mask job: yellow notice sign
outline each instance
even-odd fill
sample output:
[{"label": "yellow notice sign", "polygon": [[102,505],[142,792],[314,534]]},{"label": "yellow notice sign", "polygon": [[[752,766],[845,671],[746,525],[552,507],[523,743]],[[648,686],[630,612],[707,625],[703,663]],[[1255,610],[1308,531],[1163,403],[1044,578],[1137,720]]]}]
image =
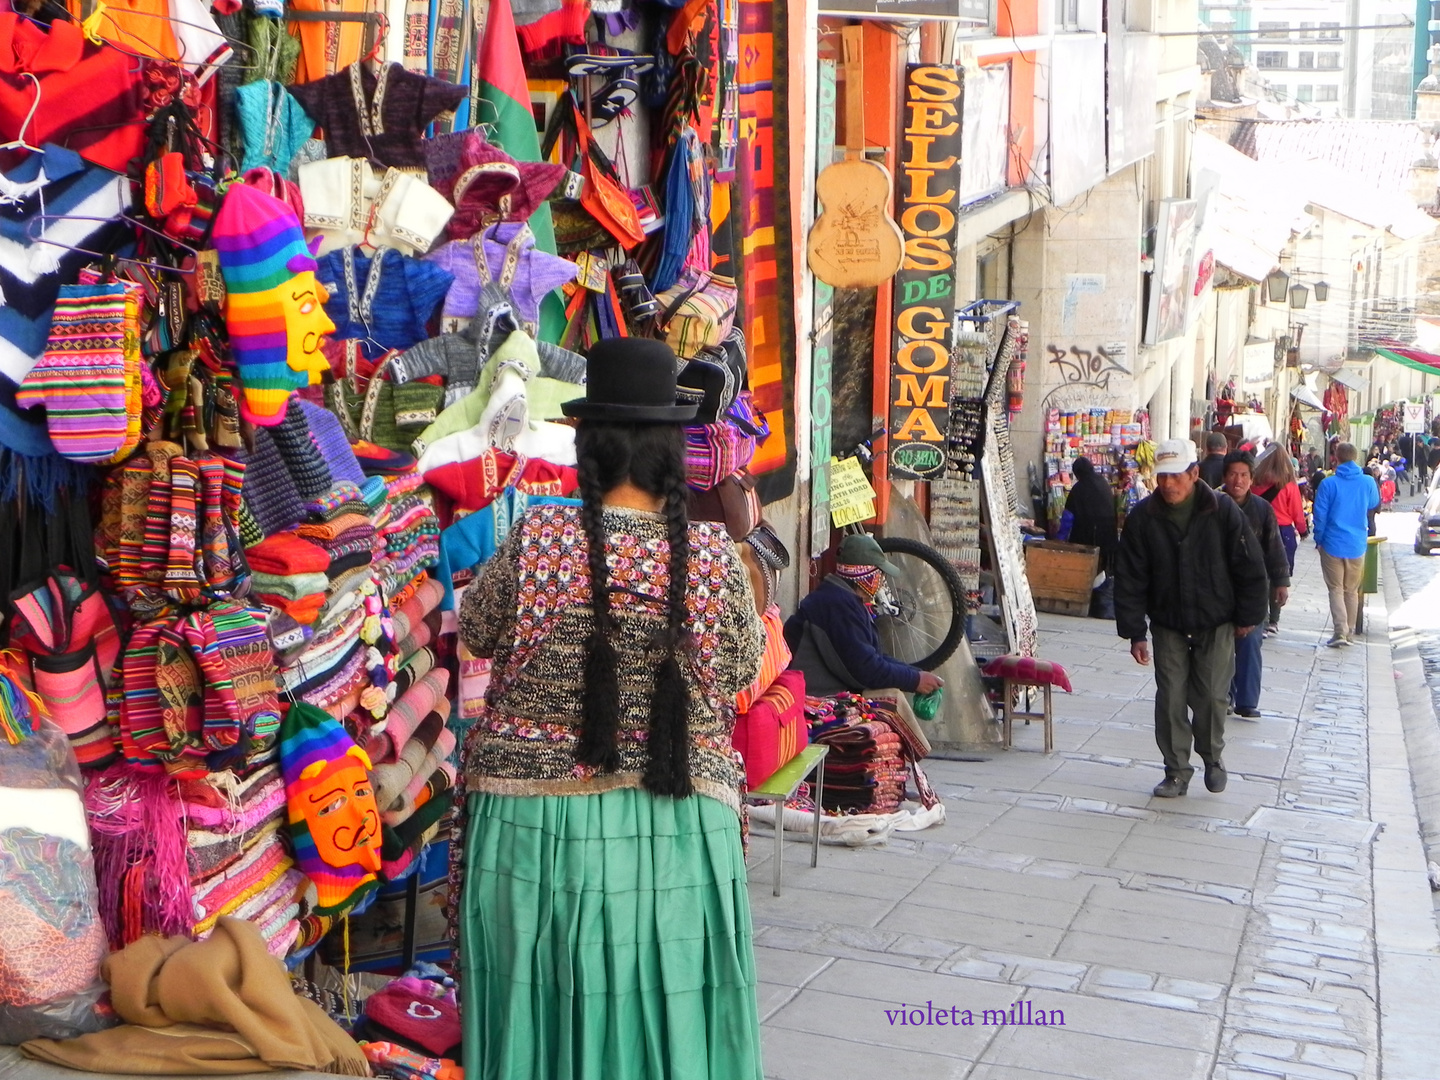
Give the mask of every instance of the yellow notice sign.
[{"label": "yellow notice sign", "polygon": [[876,493],[865,475],[858,459],[853,457],[842,460],[832,457],[830,468],[830,493],[832,522],[837,529],[866,520],[875,515],[874,501]]}]

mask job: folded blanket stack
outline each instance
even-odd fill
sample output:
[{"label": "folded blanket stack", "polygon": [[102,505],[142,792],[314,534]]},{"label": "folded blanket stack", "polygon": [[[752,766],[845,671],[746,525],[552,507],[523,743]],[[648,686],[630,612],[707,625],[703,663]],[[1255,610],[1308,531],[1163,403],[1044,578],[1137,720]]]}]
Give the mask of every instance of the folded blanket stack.
[{"label": "folded blanket stack", "polygon": [[894,813],[904,800],[911,756],[899,729],[901,725],[892,708],[884,701],[871,701],[849,694],[826,700],[821,708],[811,699],[807,704],[810,740],[831,747],[825,765],[823,808],[840,813]]},{"label": "folded blanket stack", "polygon": [[180,809],[187,826],[187,845],[194,901],[194,937],[207,938],[221,916],[234,916],[255,924],[272,955],[284,958],[298,935],[299,895],[306,880],[294,867],[282,828],[286,819],[286,796],[278,764],[259,768],[243,779],[224,773],[177,783]]}]

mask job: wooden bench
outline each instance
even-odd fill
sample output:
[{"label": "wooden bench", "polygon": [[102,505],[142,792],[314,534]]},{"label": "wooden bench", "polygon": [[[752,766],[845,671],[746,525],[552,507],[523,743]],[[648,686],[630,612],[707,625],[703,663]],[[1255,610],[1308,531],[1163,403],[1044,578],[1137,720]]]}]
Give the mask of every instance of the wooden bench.
[{"label": "wooden bench", "polygon": [[783,826],[785,803],[794,796],[800,785],[813,772],[816,777],[814,796],[814,816],[811,867],[817,867],[824,777],[824,763],[829,747],[823,744],[810,744],[757,787],[746,793],[747,803],[770,803],[775,809],[775,841],[773,883],[773,896],[781,896],[784,831]]}]

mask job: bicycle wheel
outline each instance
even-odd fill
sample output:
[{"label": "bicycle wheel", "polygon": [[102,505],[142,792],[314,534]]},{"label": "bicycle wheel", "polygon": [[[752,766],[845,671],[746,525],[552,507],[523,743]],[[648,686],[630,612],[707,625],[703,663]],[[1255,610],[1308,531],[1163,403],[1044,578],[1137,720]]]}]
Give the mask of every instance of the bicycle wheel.
[{"label": "bicycle wheel", "polygon": [[877,538],[880,547],[900,572],[886,577],[897,612],[881,615],[877,621],[877,629],[886,655],[924,670],[931,670],[947,660],[958,648],[964,629],[966,608],[962,581],[955,567],[936,550],[919,541],[897,538]]}]

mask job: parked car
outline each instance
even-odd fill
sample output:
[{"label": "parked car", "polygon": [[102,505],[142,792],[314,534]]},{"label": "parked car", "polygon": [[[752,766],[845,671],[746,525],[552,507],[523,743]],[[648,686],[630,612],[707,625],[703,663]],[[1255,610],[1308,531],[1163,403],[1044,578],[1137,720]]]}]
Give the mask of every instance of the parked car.
[{"label": "parked car", "polygon": [[1431,476],[1424,505],[1419,512],[1419,522],[1414,543],[1414,553],[1421,555],[1428,555],[1432,548],[1440,548],[1440,469]]}]

